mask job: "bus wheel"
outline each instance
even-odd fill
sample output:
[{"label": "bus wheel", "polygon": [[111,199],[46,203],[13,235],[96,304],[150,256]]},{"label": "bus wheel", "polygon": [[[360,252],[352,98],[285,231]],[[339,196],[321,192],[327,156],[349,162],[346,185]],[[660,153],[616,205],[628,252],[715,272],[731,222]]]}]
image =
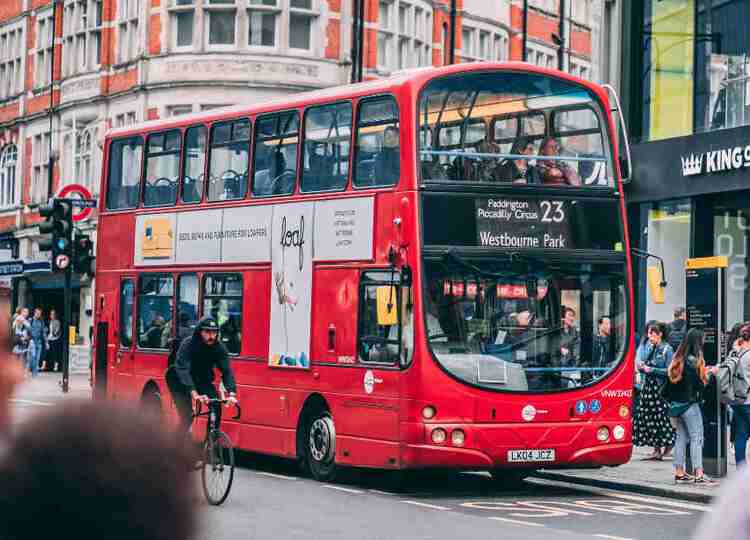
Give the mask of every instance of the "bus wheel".
[{"label": "bus wheel", "polygon": [[153,386],[148,386],[143,392],[140,403],[143,410],[147,413],[159,416],[162,412],[161,401],[161,395],[157,387]]},{"label": "bus wheel", "polygon": [[335,479],[337,472],[337,467],[335,463],[335,450],[336,436],[334,423],[330,412],[324,411],[312,415],[308,425],[305,448],[307,464],[313,477],[317,480],[323,482],[330,482]]},{"label": "bus wheel", "polygon": [[490,471],[491,476],[495,486],[501,489],[517,489],[522,487],[526,478],[535,471],[532,469],[506,469],[498,468]]}]

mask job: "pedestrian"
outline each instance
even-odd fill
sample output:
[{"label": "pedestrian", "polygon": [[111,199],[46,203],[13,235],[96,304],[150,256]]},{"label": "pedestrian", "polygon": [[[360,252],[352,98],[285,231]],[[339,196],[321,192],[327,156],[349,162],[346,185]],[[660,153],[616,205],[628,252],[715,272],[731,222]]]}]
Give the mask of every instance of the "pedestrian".
[{"label": "pedestrian", "polygon": [[55,309],[51,309],[49,313],[49,321],[47,339],[48,348],[47,355],[47,359],[49,366],[52,371],[58,371],[61,364],[62,340],[61,342],[62,332],[62,328]]},{"label": "pedestrian", "polygon": [[176,539],[193,540],[197,535],[197,509],[193,507],[197,496],[194,475],[189,474],[184,442],[158,420],[140,413],[131,407],[111,402],[70,401],[34,417],[19,426],[0,465],[1,488],[0,493],[0,538],[7,540],[39,539],[49,537],[53,526],[55,536],[80,540],[169,540]]},{"label": "pedestrian", "polygon": [[750,498],[750,467],[745,467],[729,479],[711,507],[711,512],[705,512],[693,538],[695,540],[747,540],[750,536],[750,507],[747,503]]},{"label": "pedestrian", "polygon": [[[727,334],[725,339],[724,348],[724,358],[738,354],[739,350],[739,336],[740,330],[745,323],[740,322],[735,324]],[[731,444],[734,448],[736,436],[736,416],[733,412],[732,407],[727,407],[730,446]]]},{"label": "pedestrian", "polygon": [[21,314],[15,319],[12,337],[12,354],[14,354],[20,365],[25,367],[27,364],[27,353],[31,339],[27,322],[25,320]]},{"label": "pedestrian", "polygon": [[28,364],[31,371],[32,377],[36,377],[40,367],[41,356],[46,346],[46,336],[47,332],[46,327],[42,318],[43,311],[38,307],[34,309],[33,317],[29,323],[29,328],[32,340],[27,351]]},{"label": "pedestrian", "polygon": [[[734,434],[735,456],[737,467],[743,466],[746,462],[747,443],[750,436],[750,396],[747,396],[744,402],[740,403],[734,403],[731,405],[734,427]],[[745,381],[750,381],[750,330],[750,323],[743,323],[740,329],[734,345],[734,353],[738,360],[738,365],[737,369],[742,371]],[[714,366],[710,369],[713,374],[717,374],[720,366]]]},{"label": "pedestrian", "polygon": [[638,446],[653,446],[653,452],[644,459],[649,460],[660,460],[671,452],[675,439],[675,431],[670,422],[668,414],[669,410],[669,405],[661,395],[660,389],[667,379],[667,369],[672,360],[673,352],[671,347],[664,339],[666,332],[666,324],[658,322],[650,325],[647,329],[648,342],[639,349],[640,354],[636,361],[638,370],[643,379],[639,401],[639,405],[633,420],[633,445]]},{"label": "pedestrian", "polygon": [[16,319],[20,316],[22,311],[22,307],[18,306],[15,311],[12,317],[10,318],[9,331],[8,336],[12,336]]},{"label": "pedestrian", "polygon": [[[702,413],[700,406],[703,388],[708,382],[708,372],[703,355],[704,334],[701,330],[694,328],[688,331],[673,357],[668,368],[668,381],[665,391],[665,396],[670,403],[669,414],[673,425],[676,429],[674,472],[675,483],[712,483],[704,474],[702,458],[704,434]],[[686,473],[686,450],[689,444],[693,475]]]},{"label": "pedestrian", "polygon": [[687,320],[686,309],[682,307],[675,308],[673,313],[674,317],[673,321],[669,324],[667,338],[667,340],[673,350],[677,349],[683,341],[687,331]]}]

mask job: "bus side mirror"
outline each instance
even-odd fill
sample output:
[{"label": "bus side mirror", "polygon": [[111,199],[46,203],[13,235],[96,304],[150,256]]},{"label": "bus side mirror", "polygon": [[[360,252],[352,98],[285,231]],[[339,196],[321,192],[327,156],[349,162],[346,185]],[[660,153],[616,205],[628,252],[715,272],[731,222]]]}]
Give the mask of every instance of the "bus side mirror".
[{"label": "bus side mirror", "polygon": [[379,286],[376,290],[377,322],[378,326],[392,326],[398,323],[397,312],[397,291],[395,286]]}]

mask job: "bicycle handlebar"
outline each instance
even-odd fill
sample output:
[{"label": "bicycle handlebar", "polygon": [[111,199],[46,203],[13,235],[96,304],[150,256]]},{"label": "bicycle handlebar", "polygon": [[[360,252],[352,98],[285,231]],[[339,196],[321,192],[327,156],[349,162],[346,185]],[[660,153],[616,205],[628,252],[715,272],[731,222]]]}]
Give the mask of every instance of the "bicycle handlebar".
[{"label": "bicycle handlebar", "polygon": [[[193,418],[207,414],[202,412],[203,401],[197,401],[197,411],[193,414]],[[241,416],[241,408],[239,402],[235,402],[234,406],[236,410],[236,415],[230,418],[233,420],[238,420]],[[209,398],[208,403],[209,405],[215,403],[222,405],[230,401],[227,399],[223,399]]]}]

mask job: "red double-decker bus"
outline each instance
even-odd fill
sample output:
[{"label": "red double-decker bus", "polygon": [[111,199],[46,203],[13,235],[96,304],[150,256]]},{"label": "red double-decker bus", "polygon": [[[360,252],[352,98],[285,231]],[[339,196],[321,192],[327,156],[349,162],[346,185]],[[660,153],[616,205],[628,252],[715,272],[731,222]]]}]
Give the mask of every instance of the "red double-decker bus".
[{"label": "red double-decker bus", "polygon": [[614,107],[604,88],[562,73],[519,63],[478,63],[409,72],[388,79],[117,129],[107,136],[97,244],[95,378],[97,391],[113,399],[136,400],[169,414],[174,409],[164,380],[170,339],[190,336],[199,317],[212,314],[221,326],[220,338],[232,356],[244,412],[238,421],[226,420],[224,427],[239,448],[299,459],[318,480],[331,480],[341,465],[396,469],[439,467],[488,470],[505,483],[540,468],[618,465],[630,459],[633,364],[632,282],[623,196]]}]

